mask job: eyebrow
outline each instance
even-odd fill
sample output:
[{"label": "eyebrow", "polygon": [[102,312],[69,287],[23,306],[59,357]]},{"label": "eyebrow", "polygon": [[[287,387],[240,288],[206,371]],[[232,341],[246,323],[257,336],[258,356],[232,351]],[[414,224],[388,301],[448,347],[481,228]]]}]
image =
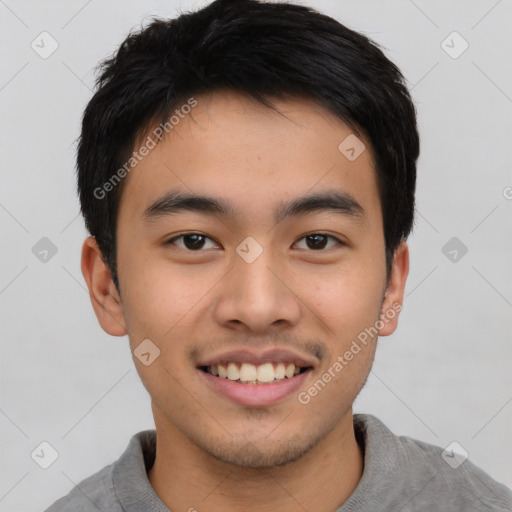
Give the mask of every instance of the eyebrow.
[{"label": "eyebrow", "polygon": [[[143,220],[150,222],[183,212],[193,212],[206,215],[219,216],[234,219],[239,215],[233,204],[222,198],[201,195],[175,190],[170,190],[146,208],[142,215]],[[278,204],[274,212],[274,220],[276,224],[287,218],[315,213],[328,212],[361,221],[365,219],[365,211],[352,195],[335,190],[329,190],[322,192],[298,197],[287,202],[283,201]]]}]

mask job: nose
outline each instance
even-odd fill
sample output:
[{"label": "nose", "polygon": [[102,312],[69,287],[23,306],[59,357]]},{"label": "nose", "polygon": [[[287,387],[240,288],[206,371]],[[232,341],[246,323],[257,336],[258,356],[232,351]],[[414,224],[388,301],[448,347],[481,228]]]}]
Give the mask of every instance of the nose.
[{"label": "nose", "polygon": [[246,259],[238,254],[234,255],[232,268],[224,277],[217,290],[218,296],[214,310],[215,320],[222,326],[260,334],[278,329],[289,328],[296,325],[299,321],[301,315],[302,307],[299,297],[294,290],[297,286],[291,277],[291,272],[287,269],[282,257],[280,262],[273,254],[271,250],[265,248],[258,257],[253,261]]}]

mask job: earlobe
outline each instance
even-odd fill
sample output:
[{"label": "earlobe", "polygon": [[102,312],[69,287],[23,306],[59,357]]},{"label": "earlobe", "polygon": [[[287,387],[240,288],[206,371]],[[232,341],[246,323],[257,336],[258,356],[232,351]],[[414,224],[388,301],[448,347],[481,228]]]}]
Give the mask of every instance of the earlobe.
[{"label": "earlobe", "polygon": [[397,329],[399,314],[402,308],[405,287],[409,269],[409,252],[407,243],[403,240],[395,251],[390,278],[381,310],[381,321],[383,325],[379,332],[379,336],[386,336],[391,334]]},{"label": "earlobe", "polygon": [[110,271],[104,262],[102,256],[101,251],[94,237],[90,236],[83,243],[81,259],[81,269],[88,288],[92,305],[101,327],[109,334],[113,336],[123,336],[127,333],[121,301],[112,279]]}]

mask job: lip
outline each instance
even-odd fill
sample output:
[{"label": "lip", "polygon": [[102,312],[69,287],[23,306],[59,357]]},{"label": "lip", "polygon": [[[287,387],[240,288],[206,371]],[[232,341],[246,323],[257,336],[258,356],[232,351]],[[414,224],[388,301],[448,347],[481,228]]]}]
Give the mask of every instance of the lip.
[{"label": "lip", "polygon": [[197,370],[206,381],[207,385],[211,386],[213,390],[239,405],[251,407],[261,407],[273,405],[285,399],[298,390],[310,376],[312,368],[291,378],[286,378],[280,382],[265,384],[245,384],[212,375],[198,368]]},{"label": "lip", "polygon": [[222,364],[226,364],[230,362],[239,363],[249,363],[257,366],[266,363],[292,363],[299,367],[316,367],[316,360],[301,355],[288,350],[274,348],[269,350],[259,353],[246,349],[228,351],[211,356],[198,362],[197,367],[202,367]]}]

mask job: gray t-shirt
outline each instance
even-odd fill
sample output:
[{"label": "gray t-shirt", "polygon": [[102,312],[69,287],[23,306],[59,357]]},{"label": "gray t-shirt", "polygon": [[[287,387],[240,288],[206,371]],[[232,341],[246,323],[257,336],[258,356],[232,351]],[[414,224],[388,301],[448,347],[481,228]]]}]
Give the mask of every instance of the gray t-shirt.
[{"label": "gray t-shirt", "polygon": [[[456,512],[512,511],[512,492],[505,486],[495,481],[467,459],[456,467],[460,460],[456,458],[453,451],[449,451],[442,457],[443,449],[405,436],[396,436],[377,418],[370,415],[356,414],[353,419],[357,439],[364,452],[364,468],[362,477],[353,493],[336,512],[422,512],[429,511]],[[117,461],[82,481],[66,496],[56,502],[44,512],[170,512],[152,488],[147,476],[155,457],[156,433],[153,429],[137,433],[132,437],[126,450]]]}]

